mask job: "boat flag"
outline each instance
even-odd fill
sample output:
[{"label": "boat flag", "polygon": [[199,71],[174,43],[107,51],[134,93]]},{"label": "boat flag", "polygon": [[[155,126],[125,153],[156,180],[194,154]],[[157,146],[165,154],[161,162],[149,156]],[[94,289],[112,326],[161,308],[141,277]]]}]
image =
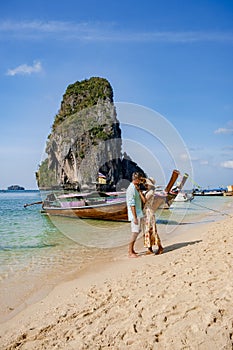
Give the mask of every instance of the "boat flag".
[{"label": "boat flag", "polygon": [[106,176],[100,172],[98,174],[99,179],[100,178],[105,178],[106,180]]}]

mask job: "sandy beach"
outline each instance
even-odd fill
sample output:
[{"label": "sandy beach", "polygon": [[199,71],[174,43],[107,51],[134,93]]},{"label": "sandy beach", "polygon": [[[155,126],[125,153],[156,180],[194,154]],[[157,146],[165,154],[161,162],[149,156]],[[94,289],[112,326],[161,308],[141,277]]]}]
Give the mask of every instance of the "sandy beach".
[{"label": "sandy beach", "polygon": [[9,320],[0,325],[0,349],[104,349],[160,349],[196,349],[200,350],[209,349],[233,349],[233,280],[232,276],[233,256],[233,218],[228,218],[221,221],[206,224],[191,228],[178,235],[174,235],[165,248],[164,255],[145,255],[141,240],[136,241],[136,249],[143,253],[138,259],[128,259],[126,247],[118,248],[112,261],[98,264],[79,274],[71,281],[60,284],[41,300],[33,302],[25,309]]}]

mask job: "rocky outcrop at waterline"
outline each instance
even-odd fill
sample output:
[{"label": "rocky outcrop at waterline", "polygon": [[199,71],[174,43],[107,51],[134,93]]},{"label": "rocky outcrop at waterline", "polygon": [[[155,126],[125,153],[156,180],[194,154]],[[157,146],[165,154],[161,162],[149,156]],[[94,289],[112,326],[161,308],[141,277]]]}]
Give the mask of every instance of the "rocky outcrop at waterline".
[{"label": "rocky outcrop at waterline", "polygon": [[144,174],[143,170],[129,157],[126,153],[122,154],[122,144],[120,124],[117,118],[116,111],[113,101],[113,91],[109,82],[103,78],[94,77],[87,80],[77,82],[68,86],[62,100],[60,109],[54,120],[51,133],[48,137],[46,147],[46,156],[40,165],[36,175],[38,185],[39,189],[57,188],[82,190],[86,188],[90,189],[100,186],[104,190],[118,190],[126,186],[131,179],[132,172],[139,171]]}]

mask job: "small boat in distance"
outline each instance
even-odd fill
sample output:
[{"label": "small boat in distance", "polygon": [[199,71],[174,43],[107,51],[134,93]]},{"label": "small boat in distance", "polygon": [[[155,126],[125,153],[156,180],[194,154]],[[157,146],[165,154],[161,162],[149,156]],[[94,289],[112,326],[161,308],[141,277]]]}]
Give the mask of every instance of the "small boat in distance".
[{"label": "small boat in distance", "polygon": [[226,191],[227,193],[227,189],[225,188],[216,188],[214,189],[194,189],[192,192],[193,196],[223,196]]}]

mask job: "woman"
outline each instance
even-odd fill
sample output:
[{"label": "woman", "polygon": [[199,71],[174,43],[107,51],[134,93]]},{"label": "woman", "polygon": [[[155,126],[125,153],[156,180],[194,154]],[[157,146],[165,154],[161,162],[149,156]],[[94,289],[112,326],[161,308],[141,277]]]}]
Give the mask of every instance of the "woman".
[{"label": "woman", "polygon": [[144,196],[145,200],[143,201],[144,203],[143,214],[144,212],[144,217],[142,221],[142,229],[144,236],[144,247],[148,248],[148,250],[147,254],[152,254],[153,252],[152,246],[157,245],[159,250],[155,253],[157,254],[161,254],[163,253],[163,249],[160,238],[157,232],[157,228],[156,224],[155,213],[153,209],[154,194],[155,188],[155,180],[152,178],[146,178],[145,181],[144,185],[146,189]]}]

